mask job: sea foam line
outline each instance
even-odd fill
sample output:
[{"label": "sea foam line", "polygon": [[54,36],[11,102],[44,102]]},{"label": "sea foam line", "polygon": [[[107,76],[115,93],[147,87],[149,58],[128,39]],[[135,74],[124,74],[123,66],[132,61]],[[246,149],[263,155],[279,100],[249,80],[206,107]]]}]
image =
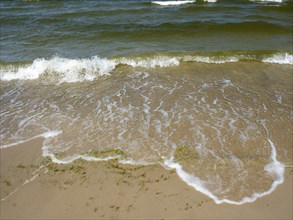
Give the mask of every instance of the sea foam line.
[{"label": "sea foam line", "polygon": [[183,62],[194,62],[215,64],[219,64],[237,62],[243,60],[247,60],[278,64],[293,65],[293,55],[286,53],[276,53],[278,54],[268,55],[258,60],[259,59],[252,55],[244,55],[210,56],[192,55],[176,56],[169,56],[165,55],[159,56],[152,56],[143,58],[139,57],[135,58],[124,57],[112,59],[102,58],[95,56],[90,58],[78,59],[72,59],[56,57],[49,59],[42,58],[34,60],[32,64],[20,66],[19,67],[13,66],[0,67],[0,80],[6,81],[17,80],[33,80],[41,77],[50,81],[56,81],[59,83],[67,83],[87,81],[91,81],[102,76],[110,75],[115,68],[119,65],[127,65],[131,67],[156,68],[165,68],[174,66],[178,66]]},{"label": "sea foam line", "polygon": [[[270,189],[267,191],[259,193],[255,193],[250,197],[245,197],[239,201],[235,201],[227,199],[220,199],[211,192],[204,186],[204,182],[195,176],[190,174],[183,170],[182,166],[178,163],[174,162],[174,157],[164,160],[164,164],[162,164],[165,168],[174,169],[176,170],[178,176],[186,183],[198,191],[206,195],[210,198],[213,199],[216,204],[229,203],[227,204],[241,205],[245,203],[249,203],[253,202],[257,199],[270,194],[276,189],[276,187],[284,182],[284,177],[285,167],[282,163],[277,160],[277,155],[276,148],[273,143],[270,139],[268,139],[271,149],[271,153],[270,158],[272,162],[266,165],[264,168],[271,176],[276,178],[272,184]],[[91,156],[85,155],[74,155],[70,157],[62,159],[56,158],[55,154],[49,152],[49,147],[43,142],[42,153],[43,157],[51,157],[52,162],[60,164],[68,164],[80,159],[88,161],[105,161],[115,159],[120,159],[121,155],[114,156],[110,156],[103,158],[99,158]],[[140,165],[151,165],[148,163],[144,163],[143,161],[137,162],[130,159],[127,160],[123,159],[118,161],[123,164]],[[62,133],[63,132],[57,131],[50,131],[37,136],[46,138],[53,137]],[[26,184],[34,180],[38,176],[36,175],[29,180],[24,182],[21,186]],[[16,192],[19,188],[16,189],[6,197],[2,199],[2,201],[6,199]],[[6,145],[5,148],[13,146],[26,141],[23,141],[14,144]],[[35,137],[25,140],[28,141],[33,139],[37,137]]]},{"label": "sea foam line", "polygon": [[[153,4],[155,4],[163,6],[168,6],[181,5],[193,3],[197,2],[199,0],[175,0],[171,1],[152,1]],[[282,0],[248,0],[251,2],[259,2],[263,3],[270,2],[277,3],[281,3],[284,1]],[[202,0],[205,2],[211,3],[215,3],[219,0]]]},{"label": "sea foam line", "polygon": [[198,191],[206,195],[210,198],[213,199],[216,204],[229,203],[227,204],[241,205],[245,203],[249,203],[253,202],[257,199],[270,194],[276,189],[276,187],[284,182],[284,177],[285,167],[282,163],[277,160],[277,156],[276,149],[272,141],[268,139],[271,149],[271,153],[270,158],[272,162],[266,165],[264,168],[270,175],[276,178],[272,184],[270,189],[264,192],[256,192],[250,197],[245,197],[239,201],[235,201],[227,199],[220,199],[211,192],[206,188],[205,188],[204,184],[200,179],[195,176],[190,174],[183,170],[182,166],[178,163],[174,162],[174,158],[172,157],[169,159],[164,161],[164,165],[171,169],[175,169],[179,177],[186,183]]},{"label": "sea foam line", "polygon": [[155,4],[163,6],[168,6],[177,5],[188,4],[196,2],[196,0],[184,0],[180,1],[152,1],[153,4]]},{"label": "sea foam line", "polygon": [[54,137],[61,134],[62,132],[63,131],[51,130],[53,131],[48,131],[41,134],[28,139],[24,140],[9,144],[5,145],[0,144],[0,149],[4,149],[5,148],[17,146],[17,145],[25,143],[32,140],[40,137],[45,138],[45,139],[50,137]]},{"label": "sea foam line", "polygon": [[282,0],[251,0],[249,1],[256,2],[264,2],[265,3],[266,2],[270,2],[281,3],[284,1]]},{"label": "sea foam line", "polygon": [[[155,4],[163,6],[168,6],[181,5],[193,3],[197,2],[197,0],[174,0],[176,1],[172,0],[174,1],[152,1],[153,4]],[[204,2],[213,3],[217,2],[217,0],[203,0]]]},{"label": "sea foam line", "polygon": [[37,79],[41,76],[45,74],[58,77],[60,82],[75,82],[87,80],[91,81],[98,76],[102,76],[107,75],[116,67],[116,63],[113,61],[95,56],[88,59],[72,59],[57,57],[57,56],[50,59],[41,58],[34,60],[32,64],[20,67],[16,69],[16,71],[12,68],[7,70],[5,69],[0,71],[0,79],[8,81],[17,79],[26,80],[30,80]]},{"label": "sea foam line", "polygon": [[87,161],[95,161],[95,162],[111,160],[116,159],[118,159],[122,156],[120,155],[114,156],[110,156],[103,158],[99,158],[91,156],[77,154],[70,157],[65,158],[61,159],[58,159],[54,154],[49,152],[48,149],[49,148],[44,147],[42,148],[43,152],[42,156],[51,158],[52,162],[59,164],[69,164],[79,159],[81,159]]},{"label": "sea foam line", "polygon": [[293,56],[292,54],[284,53],[286,54],[279,53],[277,54],[275,54],[270,57],[264,59],[261,61],[267,63],[284,64],[288,64],[293,65]]}]

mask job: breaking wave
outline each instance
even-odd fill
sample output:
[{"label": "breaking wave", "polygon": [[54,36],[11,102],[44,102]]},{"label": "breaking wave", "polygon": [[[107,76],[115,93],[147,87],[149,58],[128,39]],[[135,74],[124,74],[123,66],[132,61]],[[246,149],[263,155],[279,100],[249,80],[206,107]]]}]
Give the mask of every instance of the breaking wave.
[{"label": "breaking wave", "polygon": [[125,65],[136,68],[136,67],[149,68],[165,68],[173,66],[178,66],[183,62],[195,62],[215,64],[219,64],[242,61],[254,61],[268,63],[293,65],[293,55],[288,53],[276,53],[269,55],[242,54],[230,55],[213,55],[209,56],[201,55],[156,55],[131,57],[109,58],[101,58],[97,56],[89,58],[77,59],[73,59],[58,57],[57,56],[50,59],[40,58],[35,60],[29,64],[12,64],[2,63],[0,66],[0,79],[4,81],[17,80],[34,80],[40,78],[45,78],[48,80],[60,83],[68,82],[68,83],[94,80],[100,77],[109,75],[113,71],[120,65]]},{"label": "breaking wave", "polygon": [[[193,3],[200,2],[199,0],[182,0],[176,1],[177,0],[173,1],[152,1],[153,5],[154,4],[165,6],[181,5]],[[255,2],[261,2],[265,3],[267,2],[280,3],[284,2],[284,0],[250,0],[248,1]],[[215,3],[219,1],[217,0],[201,0],[204,2],[211,3]]]}]

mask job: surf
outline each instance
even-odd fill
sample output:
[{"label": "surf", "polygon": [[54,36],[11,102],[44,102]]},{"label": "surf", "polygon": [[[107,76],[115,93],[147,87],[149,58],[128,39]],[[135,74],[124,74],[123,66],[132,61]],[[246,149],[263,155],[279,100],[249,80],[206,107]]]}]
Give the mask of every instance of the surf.
[{"label": "surf", "polygon": [[[218,204],[225,203],[238,205],[253,201],[274,191],[277,186],[283,182],[286,157],[281,149],[283,144],[289,143],[289,135],[281,136],[284,142],[279,140],[275,127],[287,135],[290,128],[292,105],[290,85],[279,84],[280,77],[290,78],[292,65],[274,64],[259,62],[226,62],[221,64],[196,62],[190,61],[190,57],[185,61],[168,63],[169,59],[160,62],[152,57],[149,62],[145,62],[150,56],[129,57],[127,62],[120,57],[110,58],[110,64],[115,60],[117,65],[110,65],[113,69],[105,79],[87,80],[76,83],[50,83],[40,80],[45,77],[41,75],[39,79],[27,80],[19,79],[0,81],[1,85],[1,148],[12,147],[36,137],[43,137],[43,155],[56,163],[67,164],[79,159],[91,161],[117,160],[121,163],[140,165],[159,164],[168,169],[175,169],[179,177],[187,184],[211,198]],[[269,86],[257,83],[255,77],[265,83],[270,83]],[[267,73],[276,84],[266,81]],[[144,62],[128,62],[133,59],[137,59]],[[102,59],[90,59],[92,63]],[[60,69],[64,68],[61,63],[57,63]],[[283,112],[276,116],[274,111]],[[278,73],[278,79],[275,79],[274,73]],[[81,59],[81,64],[87,63]]]},{"label": "surf", "polygon": [[125,65],[134,68],[142,67],[147,69],[164,68],[181,65],[182,63],[191,62],[219,64],[238,62],[257,62],[270,63],[284,65],[293,65],[293,55],[289,53],[271,52],[262,54],[262,52],[253,52],[231,52],[223,53],[219,52],[207,53],[208,55],[201,53],[171,53],[156,55],[148,54],[144,55],[111,57],[109,58],[103,58],[95,56],[89,58],[73,59],[55,56],[49,59],[39,58],[28,64],[18,63],[14,64],[4,63],[0,64],[0,80],[4,81],[19,80],[35,80],[41,78],[52,82],[65,83],[70,83],[86,81],[91,81],[108,76],[121,65]]}]

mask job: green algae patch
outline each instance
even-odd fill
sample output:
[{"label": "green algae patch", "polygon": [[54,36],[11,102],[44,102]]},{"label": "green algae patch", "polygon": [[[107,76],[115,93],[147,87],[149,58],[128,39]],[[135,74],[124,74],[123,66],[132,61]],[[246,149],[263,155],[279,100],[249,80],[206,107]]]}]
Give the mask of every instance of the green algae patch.
[{"label": "green algae patch", "polygon": [[103,151],[97,150],[92,150],[83,154],[83,155],[88,156],[96,157],[97,158],[101,158],[113,156],[125,156],[125,153],[120,149],[108,149],[106,150],[101,150]]},{"label": "green algae patch", "polygon": [[190,163],[194,162],[194,161],[199,159],[199,156],[194,148],[190,147],[182,146],[181,147],[177,147],[174,154],[174,159],[176,162],[183,163]]},{"label": "green algae patch", "polygon": [[66,156],[65,152],[57,152],[59,153],[54,153],[54,155],[56,159],[60,160],[66,157]]},{"label": "green algae patch", "polygon": [[47,168],[49,172],[54,173],[63,173],[67,171],[69,171],[73,173],[80,173],[85,174],[85,168],[83,165],[83,160],[77,160],[72,163],[68,164],[62,164],[54,163],[51,159],[50,157],[45,157],[41,164]]},{"label": "green algae patch", "polygon": [[42,166],[46,166],[54,162],[52,161],[51,157],[48,157],[48,156],[44,158],[40,165]]}]

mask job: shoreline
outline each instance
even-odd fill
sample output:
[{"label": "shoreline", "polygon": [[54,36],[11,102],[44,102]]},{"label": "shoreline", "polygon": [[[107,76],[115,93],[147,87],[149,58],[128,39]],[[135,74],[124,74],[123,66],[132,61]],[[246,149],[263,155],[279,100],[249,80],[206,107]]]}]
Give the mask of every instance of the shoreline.
[{"label": "shoreline", "polygon": [[52,163],[42,156],[41,150],[43,138],[37,138],[13,147],[0,149],[1,157],[1,219],[39,219],[58,218],[63,219],[68,218],[79,219],[83,218],[94,219],[98,218],[113,219],[292,219],[292,196],[293,168],[286,166],[285,171],[285,181],[274,190],[271,194],[258,199],[254,202],[241,205],[217,204],[211,199],[190,187],[178,177],[175,170],[166,170],[159,165],[143,166],[123,165],[114,160],[102,162],[90,162],[79,160],[65,165]]},{"label": "shoreline", "polygon": [[[292,0],[247,0],[225,1],[212,0],[130,1],[55,1],[24,0],[1,2],[1,10],[0,100],[0,219],[202,219],[264,219],[293,219],[293,75]],[[183,2],[194,2],[190,4],[177,5]]]}]

